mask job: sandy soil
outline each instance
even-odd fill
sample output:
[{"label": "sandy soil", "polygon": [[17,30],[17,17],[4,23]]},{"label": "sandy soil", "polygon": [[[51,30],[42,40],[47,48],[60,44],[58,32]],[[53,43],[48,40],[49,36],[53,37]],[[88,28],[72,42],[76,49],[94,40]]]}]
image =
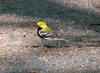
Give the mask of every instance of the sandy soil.
[{"label": "sandy soil", "polygon": [[[3,73],[89,73],[87,72],[94,73],[99,73],[100,69],[100,44],[99,39],[100,33],[96,32],[97,31],[87,30],[81,31],[74,29],[70,29],[71,27],[72,26],[67,27],[69,31],[64,32],[66,31],[60,32],[59,30],[59,34],[63,34],[66,40],[67,39],[71,41],[71,42],[66,45],[70,44],[69,45],[68,47],[47,47],[42,47],[41,44],[41,39],[37,36],[36,31],[36,27],[34,23],[28,18],[26,18],[20,17],[24,20],[22,20],[19,22],[15,19],[17,19],[16,15],[14,19],[13,16],[9,16],[9,21],[13,19],[11,19],[12,17],[15,21],[11,22],[1,22],[0,29],[0,72]],[[2,21],[4,20],[2,19],[8,17],[6,16],[1,16]],[[48,22],[48,23],[52,21],[53,22],[50,18]],[[57,22],[58,24],[58,20],[56,20]],[[64,44],[66,43],[62,43],[62,45]],[[53,26],[52,24],[51,27]],[[62,23],[61,21],[60,23]],[[65,23],[64,21],[63,23]],[[71,25],[71,23],[69,24]],[[61,26],[60,24],[59,26]],[[81,47],[80,45],[81,43]],[[92,42],[93,41],[95,42]]]}]

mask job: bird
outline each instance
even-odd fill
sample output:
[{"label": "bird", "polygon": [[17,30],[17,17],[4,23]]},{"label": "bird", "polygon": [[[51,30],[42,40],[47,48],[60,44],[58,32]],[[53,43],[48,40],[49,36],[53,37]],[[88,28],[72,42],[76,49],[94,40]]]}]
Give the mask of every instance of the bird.
[{"label": "bird", "polygon": [[[59,42],[62,42],[63,41],[65,43],[69,41],[63,38],[60,38],[60,36],[58,35],[58,33],[53,31],[46,23],[46,22],[42,21],[37,22],[37,26],[38,28],[37,28],[37,34],[41,39],[42,40],[42,43],[45,43],[45,45],[43,45],[47,47],[55,46],[55,43],[56,45],[59,45]],[[50,42],[52,42],[50,43]],[[55,42],[56,41],[56,42]],[[61,43],[60,43],[61,44]],[[64,44],[63,45],[64,45]]]}]

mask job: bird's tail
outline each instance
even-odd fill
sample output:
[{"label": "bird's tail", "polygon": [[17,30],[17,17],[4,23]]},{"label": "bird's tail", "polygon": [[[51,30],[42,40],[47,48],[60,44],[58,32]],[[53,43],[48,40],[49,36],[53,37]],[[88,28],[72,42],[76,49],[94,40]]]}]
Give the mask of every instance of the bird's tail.
[{"label": "bird's tail", "polygon": [[46,40],[53,41],[61,41],[70,42],[70,41],[63,38],[45,38]]}]

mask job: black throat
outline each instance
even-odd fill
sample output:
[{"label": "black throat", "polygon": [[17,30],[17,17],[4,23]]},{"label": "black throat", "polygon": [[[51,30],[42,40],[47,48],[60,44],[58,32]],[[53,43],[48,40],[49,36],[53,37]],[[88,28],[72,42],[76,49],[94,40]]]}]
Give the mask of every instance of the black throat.
[{"label": "black throat", "polygon": [[43,29],[40,27],[38,27],[37,30],[37,35],[41,38],[43,39],[44,37],[43,36],[39,34],[39,31]]}]

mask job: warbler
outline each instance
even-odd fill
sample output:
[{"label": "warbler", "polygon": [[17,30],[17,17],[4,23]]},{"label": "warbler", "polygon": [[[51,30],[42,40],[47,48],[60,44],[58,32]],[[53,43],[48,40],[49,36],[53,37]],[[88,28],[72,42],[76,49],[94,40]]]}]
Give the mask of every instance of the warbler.
[{"label": "warbler", "polygon": [[37,34],[41,39],[43,44],[44,43],[46,45],[43,45],[47,47],[48,46],[56,46],[57,44],[57,46],[62,44],[63,41],[63,45],[67,42],[69,41],[62,38],[59,38],[59,35],[56,33],[50,28],[49,27],[46,23],[46,22],[41,21],[37,23],[38,28],[37,29]]}]

